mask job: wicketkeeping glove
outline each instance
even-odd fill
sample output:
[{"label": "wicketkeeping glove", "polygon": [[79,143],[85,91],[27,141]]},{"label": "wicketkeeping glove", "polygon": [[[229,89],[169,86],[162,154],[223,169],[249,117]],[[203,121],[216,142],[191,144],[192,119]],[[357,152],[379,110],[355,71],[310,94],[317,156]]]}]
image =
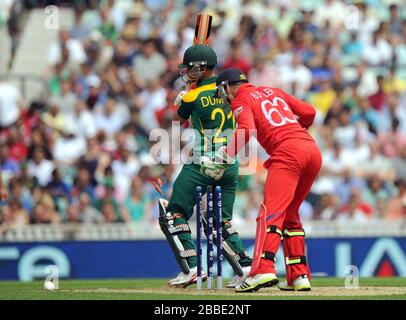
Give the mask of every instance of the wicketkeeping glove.
[{"label": "wicketkeeping glove", "polygon": [[221,179],[223,175],[225,170],[229,165],[234,163],[234,159],[228,156],[225,151],[226,147],[222,146],[218,151],[215,156],[211,158],[203,155],[200,159],[201,168],[200,169],[201,173],[210,177],[216,180]]}]

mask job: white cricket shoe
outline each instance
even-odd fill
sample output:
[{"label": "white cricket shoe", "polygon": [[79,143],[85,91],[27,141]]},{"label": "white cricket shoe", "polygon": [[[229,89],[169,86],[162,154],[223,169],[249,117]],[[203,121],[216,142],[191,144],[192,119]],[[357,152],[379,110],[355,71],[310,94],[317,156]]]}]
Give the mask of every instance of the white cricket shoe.
[{"label": "white cricket shoe", "polygon": [[254,292],[260,289],[261,288],[267,287],[271,287],[277,284],[278,284],[279,281],[274,273],[268,273],[264,274],[257,274],[253,276],[249,276],[235,287],[235,291],[238,292]]},{"label": "white cricket shoe", "polygon": [[242,276],[236,275],[233,278],[226,286],[228,288],[234,288],[241,282],[246,279],[251,269],[251,266],[245,266],[247,267],[242,267],[243,274]]},{"label": "white cricket shoe", "polygon": [[[175,287],[181,287],[185,288],[192,284],[196,283],[197,281],[197,267],[193,267],[195,268],[191,268],[189,273],[187,274],[180,272],[177,277],[168,281],[168,286]],[[206,281],[207,277],[204,271],[202,271],[202,281]]]},{"label": "white cricket shoe", "polygon": [[310,282],[307,276],[308,275],[302,275],[293,280],[293,281],[291,286],[288,285],[287,281],[285,281],[281,282],[278,286],[279,289],[285,291],[310,291],[311,287]]}]

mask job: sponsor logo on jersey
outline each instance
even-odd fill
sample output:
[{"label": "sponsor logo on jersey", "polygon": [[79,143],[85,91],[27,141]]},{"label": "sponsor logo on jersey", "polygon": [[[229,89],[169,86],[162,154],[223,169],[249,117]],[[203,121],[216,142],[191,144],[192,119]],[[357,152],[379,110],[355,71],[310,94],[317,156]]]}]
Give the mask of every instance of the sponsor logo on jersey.
[{"label": "sponsor logo on jersey", "polygon": [[243,106],[240,106],[236,108],[233,112],[234,117],[237,118],[239,114],[243,111]]}]

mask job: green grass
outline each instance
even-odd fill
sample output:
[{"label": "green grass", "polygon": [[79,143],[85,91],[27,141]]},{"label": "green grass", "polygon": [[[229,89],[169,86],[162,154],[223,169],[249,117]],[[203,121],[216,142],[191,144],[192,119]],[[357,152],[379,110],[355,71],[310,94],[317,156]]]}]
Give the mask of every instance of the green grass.
[{"label": "green grass", "polygon": [[[313,289],[310,294],[306,293],[288,293],[282,292],[275,288],[269,289],[273,291],[260,290],[256,293],[240,295],[229,290],[224,293],[214,290],[210,292],[206,290],[198,291],[193,288],[183,289],[169,289],[166,285],[167,279],[105,280],[60,280],[59,285],[59,290],[51,291],[43,290],[43,281],[36,281],[27,283],[11,281],[0,282],[0,300],[25,300],[29,299],[40,300],[81,300],[94,299],[123,300],[131,299],[140,300],[186,300],[190,299],[197,300],[208,300],[237,299],[241,300],[260,299],[373,299],[399,299],[406,300],[406,278],[360,278],[359,283],[360,289],[375,290],[369,287],[392,287],[396,292],[390,292],[386,294],[376,293],[357,295],[358,290],[351,290],[351,296],[322,294],[331,290],[339,290],[343,291],[344,279],[340,278],[312,278]],[[121,290],[129,290],[122,293]],[[144,290],[138,293],[137,290]]]}]

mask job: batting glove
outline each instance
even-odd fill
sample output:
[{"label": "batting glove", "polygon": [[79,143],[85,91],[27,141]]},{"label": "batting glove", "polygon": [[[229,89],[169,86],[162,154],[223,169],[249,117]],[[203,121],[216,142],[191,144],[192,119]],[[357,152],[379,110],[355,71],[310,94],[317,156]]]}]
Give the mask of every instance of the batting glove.
[{"label": "batting glove", "polygon": [[175,99],[174,104],[175,105],[178,107],[180,106],[181,102],[183,97],[187,94],[188,90],[182,90],[177,96]]}]

